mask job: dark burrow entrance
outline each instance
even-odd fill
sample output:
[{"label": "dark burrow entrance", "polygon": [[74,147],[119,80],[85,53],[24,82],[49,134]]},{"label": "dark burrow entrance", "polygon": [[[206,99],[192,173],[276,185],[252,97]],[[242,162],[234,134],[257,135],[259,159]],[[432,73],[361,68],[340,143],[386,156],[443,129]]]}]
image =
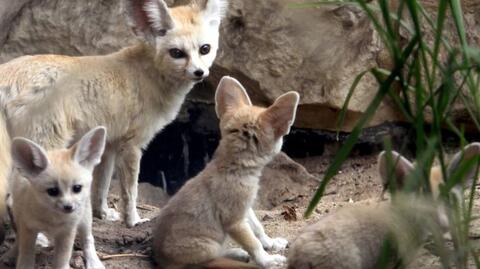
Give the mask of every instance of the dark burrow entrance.
[{"label": "dark burrow entrance", "polygon": [[[144,153],[141,164],[140,180],[149,182],[157,186],[166,187],[169,194],[176,192],[188,179],[193,177],[203,169],[212,156],[220,138],[218,124],[213,105],[202,102],[186,101],[181,113],[177,119],[156,136]],[[297,158],[328,154],[332,155],[338,150],[349,134],[340,133],[338,137],[336,132],[293,128],[291,132],[285,139],[283,149],[290,157]],[[356,145],[352,154],[357,155],[364,155],[376,153],[382,149],[382,144],[385,136],[391,136],[393,145],[405,148],[414,148],[405,141],[412,141],[406,138],[410,132],[407,125],[397,124],[386,124],[376,127],[364,129],[359,141]]]}]

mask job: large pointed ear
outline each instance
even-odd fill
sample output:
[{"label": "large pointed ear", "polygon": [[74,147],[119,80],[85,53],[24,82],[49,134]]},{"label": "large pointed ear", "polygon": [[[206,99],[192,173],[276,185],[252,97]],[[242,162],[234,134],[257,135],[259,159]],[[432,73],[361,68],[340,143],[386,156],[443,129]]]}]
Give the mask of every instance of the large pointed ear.
[{"label": "large pointed ear", "polygon": [[18,137],[13,139],[12,144],[12,156],[14,165],[19,171],[22,175],[31,180],[33,178],[44,171],[48,167],[49,163],[45,150],[40,146],[34,142],[28,139]]},{"label": "large pointed ear", "polygon": [[129,20],[129,24],[137,35],[142,37],[148,40],[152,40],[156,36],[164,36],[166,32],[174,28],[174,22],[172,18],[167,5],[163,0],[124,0],[126,10]]},{"label": "large pointed ear", "polygon": [[[447,171],[448,175],[450,176],[455,172],[462,163],[469,161],[476,157],[480,156],[480,143],[476,142],[469,144],[463,148],[463,150],[455,154],[454,156],[450,162]],[[473,177],[475,172],[476,172],[477,165],[476,165],[472,167],[472,168],[466,175],[467,180]]]},{"label": "large pointed ear", "polygon": [[391,177],[394,176],[396,180],[397,186],[403,186],[408,176],[414,169],[414,165],[408,160],[395,151],[388,152],[383,150],[379,155],[378,160],[378,168],[381,179],[385,188],[391,180]]},{"label": "large pointed ear", "polygon": [[235,110],[243,106],[251,106],[252,104],[248,95],[244,88],[237,80],[233,78],[228,76],[224,76],[220,81],[216,91],[215,98],[215,107],[216,113],[218,118],[221,119],[226,112],[231,110]]},{"label": "large pointed ear", "polygon": [[101,158],[105,148],[106,138],[106,129],[102,125],[91,130],[87,133],[72,147],[73,151],[73,160],[85,167],[91,169],[101,161]]},{"label": "large pointed ear", "polygon": [[270,106],[267,110],[262,113],[261,117],[270,123],[274,130],[275,139],[285,135],[289,133],[290,128],[293,124],[295,119],[296,111],[299,101],[299,93],[292,91],[284,94],[277,98],[273,105]]},{"label": "large pointed ear", "polygon": [[212,26],[219,26],[221,19],[225,16],[227,9],[228,5],[228,1],[226,0],[207,0],[203,12],[204,19]]}]

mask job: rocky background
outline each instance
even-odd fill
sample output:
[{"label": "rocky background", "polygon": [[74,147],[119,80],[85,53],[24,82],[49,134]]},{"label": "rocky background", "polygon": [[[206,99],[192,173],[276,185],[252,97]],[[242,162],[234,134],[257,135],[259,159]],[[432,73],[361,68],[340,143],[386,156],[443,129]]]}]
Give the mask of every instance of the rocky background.
[{"label": "rocky background", "polygon": [[[150,180],[159,186],[166,177],[173,191],[185,180],[197,173],[209,159],[218,141],[217,121],[212,106],[214,87],[222,75],[230,75],[237,78],[245,85],[255,104],[269,105],[278,95],[291,90],[300,91],[301,102],[292,134],[287,140],[284,149],[290,156],[299,157],[323,154],[327,148],[334,150],[343,141],[335,136],[336,120],[353,81],[358,73],[372,67],[379,66],[388,68],[391,63],[386,52],[364,13],[354,6],[329,5],[318,8],[298,8],[293,5],[304,0],[273,0],[251,1],[231,0],[228,13],[222,24],[220,50],[209,80],[201,84],[190,94],[179,118],[164,130],[151,145],[143,158],[141,178]],[[0,0],[0,63],[25,54],[52,53],[70,55],[88,55],[109,53],[136,42],[136,38],[127,26],[121,0],[85,0],[81,1],[61,0]],[[396,124],[403,120],[391,101],[385,100],[369,124],[371,128],[366,130],[358,147],[360,153],[370,153],[379,149],[384,135],[388,134],[403,140],[408,134],[408,128]],[[372,77],[367,76],[359,84],[348,107],[345,123],[339,130],[348,133],[365,110],[376,91],[376,83]],[[469,39],[474,44],[480,44],[480,1],[466,0],[463,3]],[[455,110],[459,120],[464,120],[466,116],[463,107]],[[434,9],[436,0],[424,0],[427,6]],[[180,4],[186,0],[170,0],[168,4]]]},{"label": "rocky background", "polygon": [[[291,243],[301,228],[342,207],[357,203],[376,203],[382,187],[378,179],[375,154],[381,149],[384,137],[390,135],[394,146],[416,148],[409,138],[412,132],[390,100],[384,101],[355,146],[353,157],[349,158],[327,188],[325,195],[310,219],[303,219],[302,215],[330,161],[370,102],[378,87],[372,77],[365,77],[358,86],[347,109],[346,119],[338,135],[336,121],[350,87],[357,74],[369,68],[379,66],[388,69],[393,64],[365,15],[357,7],[332,5],[315,8],[296,8],[291,5],[305,0],[230,0],[229,12],[222,23],[220,50],[209,79],[196,87],[188,97],[178,118],[163,130],[150,145],[142,157],[141,178],[144,182],[139,185],[139,207],[142,217],[154,218],[168,199],[163,190],[150,184],[164,187],[171,194],[204,167],[210,158],[218,142],[219,136],[213,101],[215,86],[223,75],[233,75],[245,85],[255,104],[268,105],[280,94],[292,90],[300,91],[301,101],[294,128],[285,141],[283,151],[264,171],[261,189],[256,205],[257,213],[269,235],[286,237]],[[16,57],[27,54],[103,55],[138,42],[127,26],[121,0],[0,0],[0,64]],[[128,268],[149,269],[154,267],[151,261],[151,221],[129,230],[118,224],[95,219],[93,226],[97,251],[108,268]],[[461,0],[470,44],[480,44],[480,0]],[[418,262],[408,268],[441,268],[438,256],[427,249],[423,249]],[[464,109],[460,104],[453,112],[457,123],[472,125]],[[37,256],[38,268],[49,268],[52,248]],[[109,201],[111,207],[119,206],[119,183],[114,180]],[[72,268],[84,268],[80,251],[75,251]],[[422,0],[430,10],[435,10],[436,0]],[[445,38],[453,36],[453,23],[449,21]],[[11,237],[7,244],[0,245],[0,254],[4,253],[13,241]],[[170,4],[180,4],[191,0],[166,0]],[[477,220],[473,230],[478,239],[480,225]],[[473,211],[480,211],[480,200],[476,199]],[[454,139],[445,134],[446,142],[457,143]],[[476,188],[476,196],[480,195],[480,187]],[[397,0],[390,0],[394,6]]]}]

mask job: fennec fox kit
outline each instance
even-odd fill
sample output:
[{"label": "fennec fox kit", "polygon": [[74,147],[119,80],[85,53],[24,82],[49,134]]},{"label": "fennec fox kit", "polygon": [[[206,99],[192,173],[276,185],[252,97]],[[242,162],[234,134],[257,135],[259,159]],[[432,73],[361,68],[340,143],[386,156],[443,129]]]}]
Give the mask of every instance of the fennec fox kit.
[{"label": "fennec fox kit", "polygon": [[[16,136],[28,137],[48,149],[66,147],[89,129],[102,124],[108,128],[107,146],[101,164],[95,169],[92,199],[94,216],[118,221],[120,214],[107,206],[107,196],[111,177],[114,170],[121,183],[124,206],[124,220],[129,227],[148,220],[140,218],[136,206],[138,173],[142,150],[161,129],[175,119],[186,96],[196,83],[207,77],[218,48],[220,22],[226,10],[227,0],[194,1],[190,4],[168,8],[163,0],[123,0],[130,25],[142,42],[109,55],[97,56],[72,57],[57,55],[40,55],[20,57],[0,66],[0,149],[10,148],[10,138]],[[0,184],[6,185],[10,162],[6,154],[0,152]],[[0,186],[0,204],[5,199]]]},{"label": "fennec fox kit", "polygon": [[210,262],[214,262],[219,258],[226,255],[223,245],[228,235],[242,246],[259,266],[266,268],[283,263],[286,258],[280,255],[270,255],[263,249],[260,241],[256,238],[251,226],[246,218],[251,209],[259,187],[259,178],[264,167],[280,150],[282,145],[282,137],[288,133],[294,120],[299,97],[298,93],[290,92],[278,97],[274,104],[267,108],[253,107],[244,88],[233,78],[223,77],[216,91],[216,113],[220,120],[221,140],[212,160],[200,174],[187,182],[162,210],[159,216],[154,233],[153,251],[160,268],[183,268],[194,265],[208,266]]},{"label": "fennec fox kit", "polygon": [[86,268],[104,268],[95,251],[94,240],[91,232],[92,216],[90,198],[90,190],[93,168],[100,162],[105,146],[106,128],[98,127],[86,133],[75,145],[67,149],[59,149],[46,151],[40,146],[34,142],[24,138],[14,138],[12,144],[12,154],[15,170],[11,183],[12,213],[16,229],[17,238],[15,244],[3,260],[18,256],[15,268],[26,269],[33,269],[35,261],[35,242],[38,233],[42,232],[54,241],[55,254],[53,262],[53,269],[68,269],[75,237],[78,231],[86,262]]},{"label": "fennec fox kit", "polygon": [[[388,237],[393,240],[394,246],[400,256],[407,259],[414,256],[414,252],[424,240],[427,233],[441,234],[443,228],[438,217],[438,203],[431,198],[398,194],[393,197],[391,202],[381,202],[377,204],[348,207],[326,216],[316,223],[304,229],[293,243],[290,249],[288,259],[289,269],[374,269],[379,267],[379,259],[385,241]],[[393,174],[398,181],[404,182],[413,168],[412,164],[395,152],[393,173],[388,173],[386,155],[383,151],[379,156],[378,164],[380,176],[384,182],[388,182]]]},{"label": "fennec fox kit", "polygon": [[[480,156],[480,143],[475,142],[467,145],[460,151],[455,154],[451,159],[446,170],[447,175],[451,176],[459,167],[463,163],[470,161],[474,158]],[[400,175],[400,176],[393,178],[387,176],[391,171],[387,171],[387,163],[386,152],[382,152],[379,158],[379,162],[384,162],[378,165],[384,169],[380,170],[382,183],[384,189],[382,195],[387,189],[390,184],[396,184],[396,188],[402,188],[406,182],[405,181],[405,176]],[[440,194],[440,185],[445,183],[445,177],[439,164],[431,168],[430,173],[429,182],[430,188],[433,198],[437,198]],[[414,168],[414,164],[407,159],[396,152],[392,150],[391,155],[391,161],[395,165],[395,169],[402,174],[409,174]],[[476,170],[474,166],[474,169],[470,169],[466,175],[464,180],[455,186],[452,190],[453,194],[455,194],[458,199],[463,199],[463,191],[465,186],[471,185],[472,179]]]},{"label": "fennec fox kit", "polygon": [[[388,160],[394,164],[395,173],[392,174],[388,169],[386,152],[381,152],[379,159],[379,163],[381,178],[383,186],[382,197],[390,184],[396,184],[395,188],[402,189],[407,182],[406,175],[410,174],[416,165],[410,161],[393,150],[391,153],[391,160]],[[440,195],[440,186],[445,183],[446,178],[443,174],[440,164],[435,166],[431,167],[429,177],[429,185],[432,198],[438,201],[438,215],[440,223],[444,229],[448,229],[449,223],[446,206],[444,202],[438,199]],[[447,176],[449,177],[463,164],[470,161],[474,158],[480,156],[480,143],[475,142],[465,146],[462,150],[456,153],[451,159],[446,169]],[[451,192],[457,200],[461,206],[463,202],[464,196],[464,187],[471,186],[477,167],[475,166],[468,170],[464,176],[464,180],[456,184],[451,190]],[[391,178],[389,174],[396,176]],[[448,233],[444,236],[449,237]]]}]

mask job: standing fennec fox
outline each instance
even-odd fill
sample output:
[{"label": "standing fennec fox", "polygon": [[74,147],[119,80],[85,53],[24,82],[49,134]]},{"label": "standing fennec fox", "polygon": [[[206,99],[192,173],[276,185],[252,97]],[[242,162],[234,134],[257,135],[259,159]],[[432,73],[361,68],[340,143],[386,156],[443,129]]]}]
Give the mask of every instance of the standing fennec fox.
[{"label": "standing fennec fox", "polygon": [[[31,139],[48,149],[68,146],[87,130],[99,125],[105,125],[109,131],[105,153],[100,165],[95,169],[92,195],[93,211],[95,216],[112,220],[119,220],[119,214],[107,205],[108,188],[114,169],[121,182],[126,224],[131,227],[148,219],[141,219],[136,208],[137,184],[141,151],[158,132],[175,118],[187,94],[195,84],[209,75],[209,68],[215,59],[218,46],[220,21],[226,9],[227,0],[194,1],[189,5],[168,8],[163,0],[124,0],[131,27],[143,42],[110,55],[100,56],[72,57],[53,55],[23,56],[0,66],[0,146],[3,150],[0,154],[0,185],[6,184],[11,161],[7,155],[11,142],[9,137],[20,136]],[[5,195],[0,192],[0,202],[4,201]]]},{"label": "standing fennec fox", "polygon": [[[216,113],[220,120],[221,139],[213,158],[200,174],[187,182],[162,210],[158,218],[154,232],[153,253],[161,269],[185,268],[194,265],[208,267],[226,256],[246,256],[245,251],[225,250],[223,245],[228,235],[243,247],[259,266],[266,268],[283,263],[286,258],[280,255],[270,255],[262,248],[262,244],[255,234],[258,227],[245,218],[249,215],[259,187],[259,178],[264,167],[281,149],[283,136],[287,134],[294,120],[299,98],[298,92],[290,92],[281,96],[268,108],[253,107],[246,92],[239,82],[229,77],[223,77],[216,91]],[[227,262],[222,268],[243,268],[233,262],[229,266]]]},{"label": "standing fennec fox", "polygon": [[104,268],[95,251],[94,240],[91,232],[92,218],[90,195],[93,169],[100,161],[104,151],[106,132],[104,127],[97,127],[83,136],[78,143],[67,149],[58,149],[46,151],[33,141],[23,138],[15,138],[12,143],[12,156],[15,169],[13,173],[11,184],[12,214],[16,229],[17,238],[9,253],[1,259],[8,260],[18,255],[16,269],[33,269],[35,262],[35,243],[38,233],[42,232],[54,240],[55,252],[53,263],[53,269],[68,269],[75,237],[78,231],[88,269],[100,269]]}]

